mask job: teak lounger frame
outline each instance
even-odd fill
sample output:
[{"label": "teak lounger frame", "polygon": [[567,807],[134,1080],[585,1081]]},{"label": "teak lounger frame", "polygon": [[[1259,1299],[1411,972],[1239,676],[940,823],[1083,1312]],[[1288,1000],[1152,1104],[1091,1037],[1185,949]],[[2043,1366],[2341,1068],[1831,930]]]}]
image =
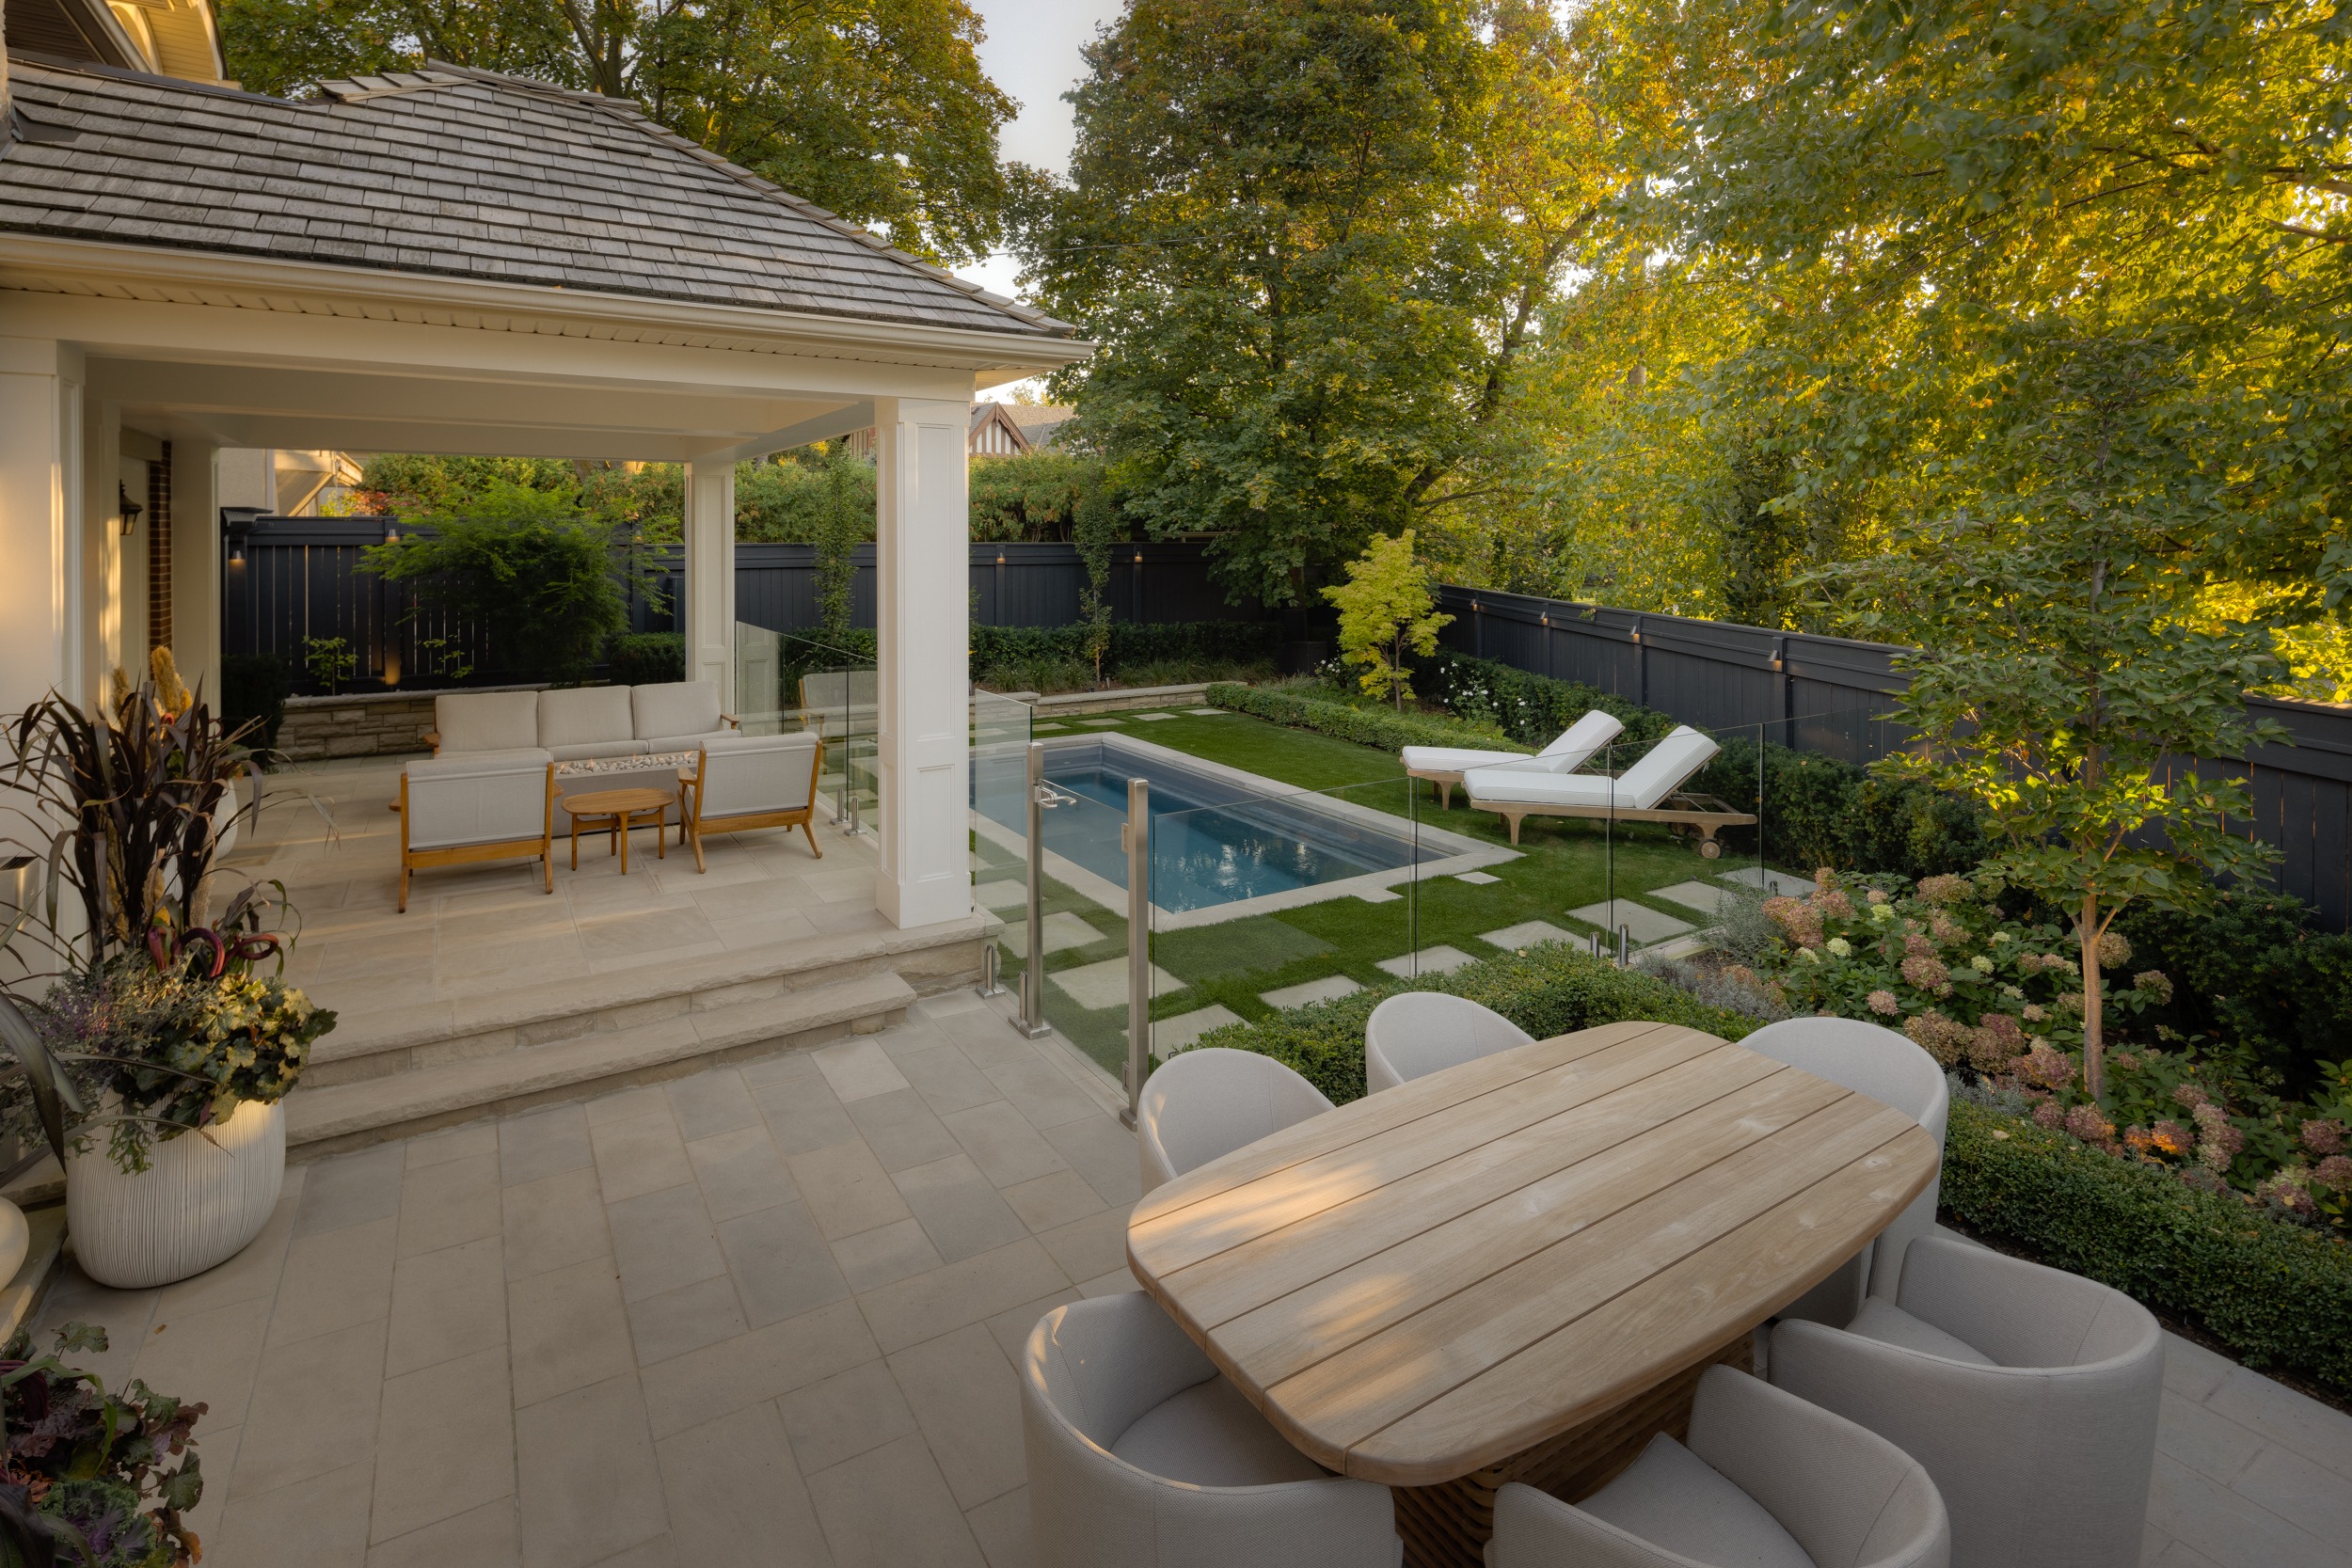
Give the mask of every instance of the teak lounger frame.
[{"label": "teak lounger frame", "polygon": [[1505,818],[1511,845],[1518,845],[1521,821],[1528,816],[1550,816],[1666,824],[1679,832],[1687,830],[1697,836],[1697,851],[1705,859],[1719,859],[1723,847],[1714,835],[1722,829],[1756,824],[1757,816],[1734,811],[1728,803],[1712,795],[1676,792],[1660,807],[1643,810],[1597,805],[1560,803],[1469,800],[1473,808],[1494,813]]}]

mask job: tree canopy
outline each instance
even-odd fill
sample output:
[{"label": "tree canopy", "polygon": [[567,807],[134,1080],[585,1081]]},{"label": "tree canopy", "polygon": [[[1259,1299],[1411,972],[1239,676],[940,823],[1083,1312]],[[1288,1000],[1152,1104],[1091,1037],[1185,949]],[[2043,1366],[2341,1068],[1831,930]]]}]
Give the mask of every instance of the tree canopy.
[{"label": "tree canopy", "polygon": [[219,27],[230,71],[251,90],[294,95],[320,79],[419,68],[427,58],[505,71],[639,102],[660,124],[852,221],[882,228],[899,248],[946,263],[975,260],[999,244],[1008,199],[1034,176],[997,161],[997,132],[1018,106],[985,76],[974,51],[984,31],[968,0],[222,0]]}]

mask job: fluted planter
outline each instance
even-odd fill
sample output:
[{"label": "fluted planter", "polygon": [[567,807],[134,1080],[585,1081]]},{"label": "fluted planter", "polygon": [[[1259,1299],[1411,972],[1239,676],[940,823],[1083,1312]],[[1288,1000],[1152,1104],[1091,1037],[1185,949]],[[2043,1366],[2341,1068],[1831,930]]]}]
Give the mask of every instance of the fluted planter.
[{"label": "fluted planter", "polygon": [[94,1130],[87,1151],[69,1151],[67,1191],[68,1226],[77,1260],[86,1274],[102,1284],[126,1289],[160,1286],[192,1276],[230,1259],[253,1240],[269,1219],[282,1189],[285,1165],[284,1101],[264,1104],[247,1100],[206,1136],[194,1131],[150,1144],[151,1169],[125,1175],[110,1159],[104,1130]]}]

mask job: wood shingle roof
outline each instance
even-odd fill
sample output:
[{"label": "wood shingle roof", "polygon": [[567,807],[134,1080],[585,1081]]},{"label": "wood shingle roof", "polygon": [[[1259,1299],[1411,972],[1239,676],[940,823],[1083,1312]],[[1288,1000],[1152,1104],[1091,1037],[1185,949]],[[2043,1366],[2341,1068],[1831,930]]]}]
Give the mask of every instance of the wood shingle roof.
[{"label": "wood shingle roof", "polygon": [[120,71],[17,57],[10,59],[11,125],[0,128],[0,229],[64,237],[1028,336],[1071,337],[1073,328],[890,248],[883,241],[655,125],[632,103],[437,63],[421,71],[323,84],[319,100],[294,102]]}]

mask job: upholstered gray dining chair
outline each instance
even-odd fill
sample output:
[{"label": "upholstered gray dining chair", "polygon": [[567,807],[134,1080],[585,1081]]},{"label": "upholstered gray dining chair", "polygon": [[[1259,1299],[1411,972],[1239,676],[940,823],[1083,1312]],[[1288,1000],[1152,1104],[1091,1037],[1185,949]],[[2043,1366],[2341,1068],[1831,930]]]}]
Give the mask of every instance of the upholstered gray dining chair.
[{"label": "upholstered gray dining chair", "polygon": [[1057,1307],[1040,1320],[1025,1347],[1021,1381],[1033,1550],[1040,1568],[1394,1568],[1403,1556],[1389,1490],[1372,1482],[1332,1477],[1284,1440],[1148,1296],[1127,1292]]},{"label": "upholstered gray dining chair", "polygon": [[1852,1423],[1726,1367],[1714,1367],[1700,1378],[1686,1446],[1664,1434],[1655,1437],[1633,1465],[1581,1504],[1571,1505],[1521,1483],[1505,1484],[1497,1497],[1488,1568],[1946,1568],[1950,1537],[1945,1509],[1925,1469],[1896,1446]]},{"label": "upholstered gray dining chair", "polygon": [[1178,1176],[1311,1116],[1333,1109],[1332,1103],[1306,1079],[1286,1066],[1260,1053],[1219,1048],[1182,1052],[1153,1071],[1139,1098],[1136,1129],[1142,1191],[1148,1193]]},{"label": "upholstered gray dining chair", "polygon": [[[1740,1040],[1742,1046],[1875,1099],[1913,1117],[1935,1141],[1940,1155],[1945,1143],[1948,1107],[1948,1084],[1943,1069],[1915,1043],[1893,1030],[1853,1020],[1807,1016],[1770,1024]],[[1866,1293],[1895,1294],[1906,1248],[1914,1240],[1932,1233],[1940,1187],[1940,1174],[1878,1237],[1780,1316],[1843,1325],[1861,1308]]]},{"label": "upholstered gray dining chair", "polygon": [[1367,1092],[1376,1092],[1486,1055],[1530,1043],[1534,1038],[1496,1012],[1467,999],[1438,992],[1409,991],[1390,997],[1375,1007],[1367,1023],[1365,1053]]},{"label": "upholstered gray dining chair", "polygon": [[2160,1327],[2139,1304],[2103,1285],[1942,1235],[1912,1241],[1896,1299],[1874,1294],[1845,1331],[1808,1322],[1783,1322],[1772,1331],[1769,1370],[1773,1385],[1869,1428],[1918,1460],[1936,1482],[1951,1513],[1954,1568],[2130,1568],[2139,1560],[2162,1388],[2164,1355]]}]

